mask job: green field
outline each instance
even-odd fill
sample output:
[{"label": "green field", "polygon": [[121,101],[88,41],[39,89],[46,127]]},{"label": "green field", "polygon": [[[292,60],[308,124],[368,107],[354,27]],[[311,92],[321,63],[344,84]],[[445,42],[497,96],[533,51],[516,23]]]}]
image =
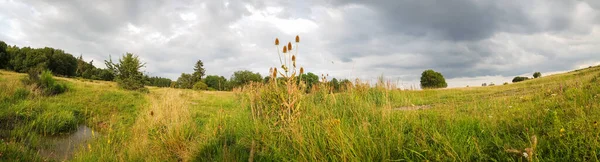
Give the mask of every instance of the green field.
[{"label": "green field", "polygon": [[[39,95],[20,81],[27,75],[0,70],[0,161],[43,161],[47,160],[94,161],[249,161],[362,161],[584,161],[600,161],[600,66],[500,86],[442,89],[438,90],[403,91],[380,87],[357,87],[342,93],[329,93],[325,90],[301,95],[294,116],[257,119],[253,112],[255,105],[265,105],[278,97],[250,90],[240,90],[229,92],[198,91],[178,89],[149,87],[149,93],[120,90],[114,82],[97,81],[56,77],[59,81],[68,85],[68,91],[55,96]],[[53,146],[48,140],[75,133],[81,125],[93,129],[92,137],[63,156],[47,155]]]}]

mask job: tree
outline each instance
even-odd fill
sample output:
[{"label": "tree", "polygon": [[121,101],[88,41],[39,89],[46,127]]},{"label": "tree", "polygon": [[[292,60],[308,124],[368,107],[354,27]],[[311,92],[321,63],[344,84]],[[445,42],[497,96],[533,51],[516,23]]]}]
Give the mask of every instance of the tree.
[{"label": "tree", "polygon": [[346,91],[353,87],[353,83],[349,80],[347,79],[343,79],[340,83],[341,89],[342,91]]},{"label": "tree", "polygon": [[226,78],[222,76],[212,75],[208,75],[203,81],[205,82],[208,87],[219,91],[223,91],[227,90],[226,85],[227,87],[227,80]]},{"label": "tree", "polygon": [[131,53],[127,53],[123,55],[118,64],[113,63],[111,58],[109,61],[105,61],[106,67],[111,70],[116,77],[116,81],[120,87],[129,90],[139,90],[144,88],[144,76],[140,69],[146,65],[140,61],[138,57]]},{"label": "tree", "polygon": [[261,82],[263,79],[259,73],[254,73],[250,71],[246,70],[242,70],[244,71],[238,71],[234,72],[234,73],[231,79],[230,79],[235,88],[252,82]]},{"label": "tree", "polygon": [[303,83],[304,81],[307,86],[307,91],[311,89],[315,84],[319,83],[319,77],[313,73],[310,72],[306,74],[302,74],[300,78]]},{"label": "tree", "polygon": [[513,78],[512,82],[514,83],[524,81],[530,79],[528,77],[524,77],[518,76],[514,78]]},{"label": "tree", "polygon": [[334,93],[335,92],[339,92],[340,90],[340,85],[339,81],[335,78],[333,78],[330,83],[332,88],[333,88]]},{"label": "tree", "polygon": [[62,50],[57,49],[55,50],[54,50],[50,60],[50,63],[48,67],[54,74],[66,76],[75,76],[78,63],[76,58],[71,55],[66,53]]},{"label": "tree", "polygon": [[8,68],[9,64],[10,57],[7,51],[8,46],[7,45],[5,42],[1,41],[0,42],[0,69],[4,69]]},{"label": "tree", "polygon": [[484,87],[487,86],[487,83],[482,83],[483,88]]},{"label": "tree", "polygon": [[431,70],[425,70],[422,74],[420,82],[421,83],[421,87],[422,89],[439,88],[446,88],[447,86],[445,79],[441,73],[437,72],[434,71],[430,69]]},{"label": "tree", "polygon": [[198,60],[195,65],[194,68],[194,72],[192,74],[192,78],[194,83],[200,81],[205,74],[205,69],[203,67],[203,62],[200,60]]},{"label": "tree", "polygon": [[534,78],[538,78],[542,76],[543,75],[539,72],[535,72],[533,75]]},{"label": "tree", "polygon": [[205,82],[200,81],[198,82],[196,82],[193,87],[194,90],[208,90],[208,88],[207,84],[203,83]]},{"label": "tree", "polygon": [[189,89],[193,88],[193,86],[195,83],[193,79],[191,74],[182,73],[180,77],[178,78],[176,82],[177,82],[177,88]]}]

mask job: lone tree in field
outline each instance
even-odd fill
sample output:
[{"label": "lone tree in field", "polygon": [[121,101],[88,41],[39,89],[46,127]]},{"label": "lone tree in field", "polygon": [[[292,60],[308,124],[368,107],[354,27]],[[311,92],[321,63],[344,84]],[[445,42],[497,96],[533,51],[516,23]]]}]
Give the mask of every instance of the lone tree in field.
[{"label": "lone tree in field", "polygon": [[538,78],[542,76],[540,72],[535,72],[534,74],[533,72],[533,77],[536,78]]},{"label": "lone tree in field", "polygon": [[119,58],[119,63],[113,63],[111,58],[109,61],[105,61],[106,67],[114,73],[116,77],[115,79],[119,86],[125,89],[130,90],[139,90],[144,88],[144,76],[140,69],[146,65],[139,60],[138,56],[136,56],[131,53],[126,53],[120,60]]},{"label": "lone tree in field", "polygon": [[194,72],[192,74],[192,84],[196,84],[194,83],[201,81],[202,78],[205,74],[205,69],[203,67],[203,62],[200,60],[198,60],[195,65],[194,68]]},{"label": "lone tree in field", "polygon": [[524,77],[518,76],[514,78],[513,78],[512,82],[514,83],[524,81],[530,79],[528,77]]},{"label": "lone tree in field", "polygon": [[438,72],[436,72],[430,69],[431,70],[425,70],[422,74],[420,82],[421,84],[421,88],[423,89],[442,88],[446,88],[447,86],[447,84],[442,74]]}]

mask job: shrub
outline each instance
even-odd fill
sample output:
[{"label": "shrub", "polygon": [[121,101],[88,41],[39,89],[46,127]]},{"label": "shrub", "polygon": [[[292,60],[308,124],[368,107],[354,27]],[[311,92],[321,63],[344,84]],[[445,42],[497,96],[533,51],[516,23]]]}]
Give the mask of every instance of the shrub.
[{"label": "shrub", "polygon": [[207,84],[203,83],[205,82],[200,81],[196,83],[195,83],[193,87],[194,90],[208,90],[208,88]]},{"label": "shrub", "polygon": [[533,75],[534,78],[538,78],[542,76],[543,75],[539,72],[535,72]]},{"label": "shrub", "polygon": [[44,71],[40,74],[33,70],[28,73],[28,78],[24,79],[23,82],[28,85],[32,85],[34,89],[41,92],[41,94],[46,95],[54,95],[62,93],[66,91],[68,87],[64,84],[57,83],[55,79],[54,79],[51,71],[47,70]]},{"label": "shrub", "polygon": [[503,85],[508,85],[509,83],[508,82],[504,82]]},{"label": "shrub", "polygon": [[516,76],[518,77],[513,78],[512,82],[514,83],[527,80],[530,78],[526,77]]},{"label": "shrub", "polygon": [[434,71],[430,69],[431,70],[425,70],[422,74],[420,84],[421,82],[421,87],[422,89],[439,88],[446,88],[447,86],[445,79],[441,73],[437,72]]}]

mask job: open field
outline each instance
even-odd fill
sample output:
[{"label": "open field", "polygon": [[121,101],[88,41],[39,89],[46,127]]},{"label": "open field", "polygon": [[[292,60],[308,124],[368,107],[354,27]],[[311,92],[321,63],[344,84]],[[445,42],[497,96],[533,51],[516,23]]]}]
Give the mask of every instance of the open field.
[{"label": "open field", "polygon": [[[355,88],[343,93],[329,93],[322,91],[304,95],[296,118],[285,125],[255,120],[251,108],[254,103],[251,91],[222,92],[202,91],[149,87],[150,93],[144,93],[121,90],[112,82],[59,78],[59,82],[67,83],[69,89],[66,93],[47,97],[33,92],[19,80],[27,75],[13,72],[0,71],[0,161],[11,160],[34,161],[52,160],[93,161],[246,161],[250,159],[256,161],[492,161],[600,161],[600,73],[600,67],[592,67],[562,74],[553,75],[502,86],[478,87],[415,91],[388,90],[384,88]],[[62,156],[48,155],[53,146],[47,142],[50,137],[63,136],[77,132],[79,126],[89,127],[93,132],[90,138]],[[271,98],[262,98],[265,102]]]}]

